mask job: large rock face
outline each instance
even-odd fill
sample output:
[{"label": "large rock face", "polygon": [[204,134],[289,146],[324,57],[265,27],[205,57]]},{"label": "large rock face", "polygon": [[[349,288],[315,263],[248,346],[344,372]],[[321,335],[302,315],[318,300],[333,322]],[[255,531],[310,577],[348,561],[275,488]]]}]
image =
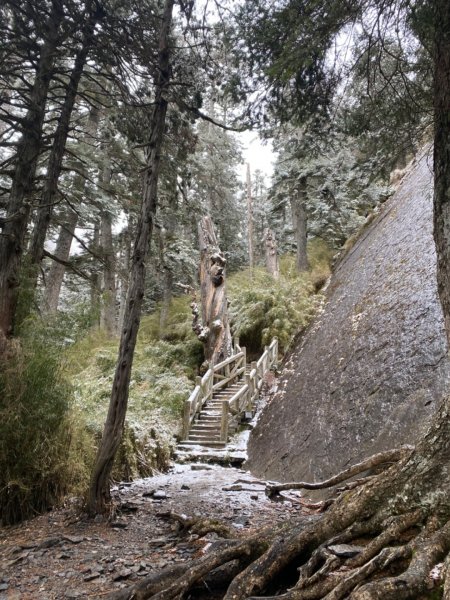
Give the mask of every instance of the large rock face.
[{"label": "large rock face", "polygon": [[248,468],[257,475],[276,480],[316,480],[325,478],[372,453],[414,441],[434,411],[439,398],[450,385],[450,367],[441,309],[437,296],[435,251],[432,235],[432,175],[429,155],[417,161],[392,198],[385,204],[381,213],[365,232],[336,269],[329,286],[323,313],[304,335],[288,360],[281,379],[279,390],[264,412],[250,439]]}]

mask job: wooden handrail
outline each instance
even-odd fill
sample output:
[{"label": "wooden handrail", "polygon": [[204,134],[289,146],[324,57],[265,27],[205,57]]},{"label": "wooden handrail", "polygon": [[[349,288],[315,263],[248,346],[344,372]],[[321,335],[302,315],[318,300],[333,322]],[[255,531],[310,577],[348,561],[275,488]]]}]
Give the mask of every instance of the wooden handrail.
[{"label": "wooden handrail", "polygon": [[[214,391],[226,387],[232,382],[241,378],[246,369],[246,349],[239,346],[239,340],[235,339],[235,346],[236,353],[209,369],[201,378],[197,377],[195,387],[184,404],[183,412],[182,439],[187,439],[191,425],[194,420],[205,404],[213,395]],[[228,441],[229,414],[239,414],[251,408],[259,393],[265,373],[278,361],[278,341],[275,337],[269,346],[266,346],[264,352],[257,362],[251,362],[251,372],[245,376],[245,383],[230,399],[222,401],[221,441]],[[220,380],[214,383],[215,378]]]},{"label": "wooden handrail", "polygon": [[215,373],[220,370],[224,368],[226,366],[234,362],[235,362],[246,355],[245,354],[242,350],[236,354],[233,355],[221,362],[215,365],[214,364],[213,370]]}]

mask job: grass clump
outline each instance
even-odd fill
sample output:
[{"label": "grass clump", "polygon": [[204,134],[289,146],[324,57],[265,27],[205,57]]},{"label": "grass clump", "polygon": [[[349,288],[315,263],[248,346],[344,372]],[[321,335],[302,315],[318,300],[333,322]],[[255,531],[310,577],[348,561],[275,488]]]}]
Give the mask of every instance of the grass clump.
[{"label": "grass clump", "polygon": [[0,516],[2,525],[10,525],[48,509],[60,500],[69,489],[73,489],[85,477],[84,464],[77,455],[77,442],[70,407],[71,387],[62,369],[60,348],[48,342],[43,332],[35,328],[26,332],[17,340],[10,344],[3,362],[0,378]]}]

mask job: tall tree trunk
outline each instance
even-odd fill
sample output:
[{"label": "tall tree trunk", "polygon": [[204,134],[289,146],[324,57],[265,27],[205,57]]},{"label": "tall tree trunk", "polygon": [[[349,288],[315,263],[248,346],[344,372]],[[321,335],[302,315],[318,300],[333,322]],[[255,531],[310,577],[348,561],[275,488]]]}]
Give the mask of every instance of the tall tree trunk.
[{"label": "tall tree trunk", "polygon": [[204,344],[205,368],[219,363],[232,354],[232,339],[230,330],[225,280],[226,275],[225,271],[226,261],[219,247],[212,222],[210,217],[203,217],[199,225],[200,261],[199,273],[201,296],[201,324],[199,320],[199,311],[195,302],[192,307],[194,315],[193,329]]},{"label": "tall tree trunk", "polygon": [[31,93],[28,111],[23,121],[22,135],[18,143],[14,175],[8,203],[6,217],[2,225],[2,235],[0,235],[0,338],[13,334],[14,318],[17,303],[20,265],[24,247],[24,241],[29,219],[31,203],[31,194],[34,186],[37,163],[42,147],[42,133],[46,104],[50,82],[52,78],[59,40],[60,26],[64,15],[61,0],[53,0],[47,28],[48,33],[41,50],[36,72],[36,76]]},{"label": "tall tree trunk", "polygon": [[97,454],[91,478],[88,501],[88,509],[91,514],[105,511],[110,502],[110,479],[114,458],[122,437],[127,407],[132,364],[141,315],[141,308],[144,295],[145,273],[145,265],[151,238],[154,217],[157,204],[157,193],[160,164],[160,155],[163,139],[168,102],[165,96],[170,79],[170,57],[169,38],[171,29],[174,0],[166,0],[162,17],[159,41],[158,72],[156,83],[154,106],[150,129],[144,178],[143,199],[140,216],[137,225],[137,232],[131,266],[130,283],[124,322],[120,343],[117,365],[114,378],[108,413],[101,442]]},{"label": "tall tree trunk", "polygon": [[306,181],[302,180],[295,191],[290,198],[293,225],[294,229],[294,234],[296,245],[296,265],[299,272],[307,271],[309,267],[307,252],[307,222],[306,199]]},{"label": "tall tree trunk", "polygon": [[265,249],[266,263],[266,268],[269,274],[276,280],[279,278],[279,262],[277,249],[277,245],[274,232],[268,228],[266,228],[264,236]]},{"label": "tall tree trunk", "polygon": [[253,207],[252,188],[251,175],[250,164],[247,163],[246,183],[247,191],[247,215],[248,243],[249,265],[250,271],[252,271],[254,267],[254,259],[253,236]]},{"label": "tall tree trunk", "polygon": [[[103,288],[101,308],[100,326],[111,336],[116,333],[116,292],[115,275],[116,267],[115,252],[113,244],[112,225],[112,218],[110,213],[106,210],[102,210],[101,215],[101,249],[104,262],[103,271]],[[109,134],[107,134],[103,146],[104,161],[100,181],[102,188],[102,193],[107,194],[110,187],[112,174],[109,144]]]},{"label": "tall tree trunk", "polygon": [[165,257],[166,249],[166,238],[167,232],[163,227],[160,231],[159,242],[160,240],[160,268],[162,272],[161,282],[162,290],[161,308],[160,312],[159,327],[159,335],[160,339],[163,339],[167,323],[172,297],[173,276],[169,264]]},{"label": "tall tree trunk", "polygon": [[[69,207],[60,228],[54,254],[56,258],[61,260],[62,262],[53,261],[47,276],[43,302],[43,310],[51,313],[57,311],[62,285],[66,268],[65,263],[69,260],[71,247],[78,219],[78,214]],[[96,134],[99,122],[99,118],[100,114],[98,108],[94,107],[90,111],[87,124],[86,137],[92,139]],[[75,175],[74,180],[73,187],[84,196],[86,192],[86,179],[81,173],[84,168],[84,164],[77,160],[76,167],[80,172]]]},{"label": "tall tree trunk", "polygon": [[120,274],[120,303],[118,323],[118,331],[122,329],[124,321],[126,306],[126,302],[129,284],[129,274],[131,254],[131,239],[133,228],[132,219],[130,215],[128,218],[128,225],[122,234],[122,252]]},{"label": "tall tree trunk", "polygon": [[[92,255],[91,260],[93,265],[90,281],[90,302],[91,310],[96,319],[94,324],[99,325],[100,307],[100,273],[94,264],[94,259]],[[100,244],[100,224],[98,220],[96,220],[94,226],[94,230],[92,244],[92,248],[93,254],[98,255]]]},{"label": "tall tree trunk", "polygon": [[434,236],[437,254],[437,271],[438,291],[444,314],[447,336],[450,342],[450,4],[444,0],[437,0],[435,4],[434,78],[434,223]]},{"label": "tall tree trunk", "polygon": [[70,128],[70,123],[79,84],[93,41],[94,28],[98,18],[98,13],[92,10],[92,1],[89,0],[86,7],[87,19],[84,29],[82,44],[76,55],[74,65],[67,85],[65,98],[62,107],[54,137],[47,167],[47,175],[40,201],[29,251],[30,261],[36,268],[32,270],[30,277],[32,277],[31,287],[35,287],[37,283],[38,268],[43,256],[45,239],[58,192],[58,182],[61,172],[67,139]]},{"label": "tall tree trunk", "polygon": [[[50,313],[56,312],[58,307],[59,298],[66,267],[63,262],[53,261],[46,279],[46,284],[43,303],[43,310]],[[67,262],[70,255],[70,251],[76,226],[78,219],[78,214],[69,209],[62,225],[61,225],[54,253],[56,257],[62,261]]]},{"label": "tall tree trunk", "polygon": [[102,212],[101,219],[101,239],[102,255],[104,260],[103,275],[103,288],[101,310],[101,327],[111,336],[116,333],[116,295],[115,272],[115,255],[112,232],[112,222],[111,215],[106,212]]}]

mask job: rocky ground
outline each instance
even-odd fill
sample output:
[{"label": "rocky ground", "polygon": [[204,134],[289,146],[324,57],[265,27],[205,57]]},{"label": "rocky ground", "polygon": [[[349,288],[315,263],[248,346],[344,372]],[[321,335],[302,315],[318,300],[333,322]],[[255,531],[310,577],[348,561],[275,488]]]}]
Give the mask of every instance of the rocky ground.
[{"label": "rocky ground", "polygon": [[128,484],[121,484],[113,491],[118,510],[112,519],[90,521],[79,517],[75,505],[56,510],[15,527],[0,530],[0,600],[41,599],[105,598],[111,592],[131,583],[167,565],[184,561],[207,551],[216,534],[210,534],[202,538],[179,532],[176,523],[160,515],[170,510],[190,516],[198,515],[221,519],[236,529],[237,536],[266,524],[282,521],[290,516],[303,514],[299,494],[291,493],[278,503],[270,501],[264,493],[264,484],[243,470],[197,463],[193,464],[175,464],[169,473]]}]

